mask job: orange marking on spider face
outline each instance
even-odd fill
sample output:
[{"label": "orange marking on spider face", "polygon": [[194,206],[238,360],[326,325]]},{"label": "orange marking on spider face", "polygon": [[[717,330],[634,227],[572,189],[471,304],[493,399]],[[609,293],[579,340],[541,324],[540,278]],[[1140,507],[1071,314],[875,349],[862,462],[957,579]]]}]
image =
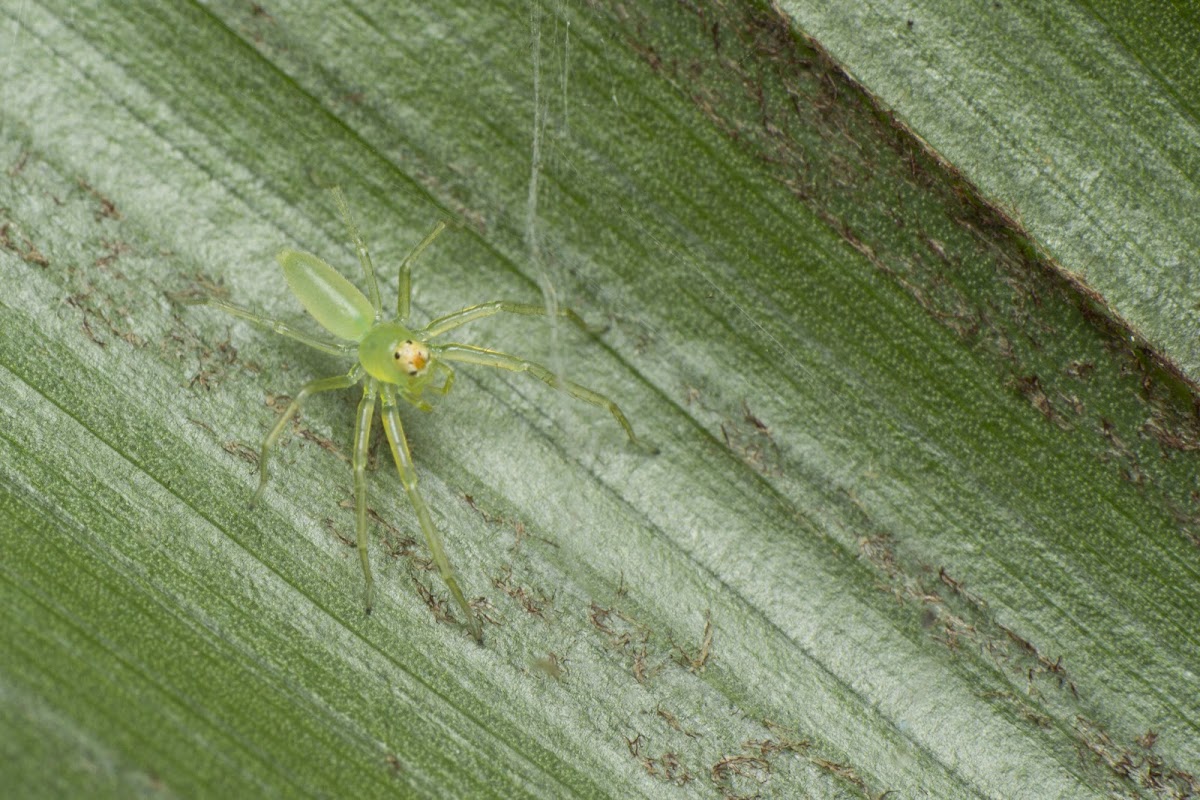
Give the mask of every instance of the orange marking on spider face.
[{"label": "orange marking on spider face", "polygon": [[419,371],[424,369],[428,361],[426,354],[418,351],[413,354],[411,360],[413,367]]}]

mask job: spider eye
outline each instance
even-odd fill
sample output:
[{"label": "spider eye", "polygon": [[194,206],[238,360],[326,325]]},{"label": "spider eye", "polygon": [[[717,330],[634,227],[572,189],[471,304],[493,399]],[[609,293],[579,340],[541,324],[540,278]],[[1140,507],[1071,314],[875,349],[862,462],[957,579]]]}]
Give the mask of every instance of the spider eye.
[{"label": "spider eye", "polygon": [[429,365],[431,360],[431,354],[427,346],[422,342],[411,339],[392,343],[392,353],[395,372],[396,376],[403,375],[413,378],[421,376]]}]

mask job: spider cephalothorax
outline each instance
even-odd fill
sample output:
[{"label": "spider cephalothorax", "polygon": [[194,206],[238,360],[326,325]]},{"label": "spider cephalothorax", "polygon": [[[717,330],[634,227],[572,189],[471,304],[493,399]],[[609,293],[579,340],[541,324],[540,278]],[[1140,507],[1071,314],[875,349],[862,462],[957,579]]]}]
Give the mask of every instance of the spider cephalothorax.
[{"label": "spider cephalothorax", "polygon": [[358,355],[361,363],[371,377],[383,382],[408,387],[427,376],[432,360],[432,354],[427,343],[417,338],[414,333],[405,327],[394,322],[381,322],[375,324],[364,336],[358,345]]},{"label": "spider cephalothorax", "polygon": [[[543,365],[497,351],[460,343],[430,344],[433,339],[466,323],[499,313],[542,315],[550,314],[544,306],[496,300],[439,316],[420,329],[409,327],[411,264],[445,227],[442,222],[401,262],[396,317],[384,321],[379,290],[370,256],[353,223],[339,188],[332,191],[351,234],[368,285],[369,298],[319,257],[286,248],[277,256],[291,289],[310,314],[339,341],[330,341],[212,297],[197,300],[333,355],[357,355],[357,361],[346,374],[309,382],[300,390],[266,438],[261,451],[259,485],[254,497],[257,501],[266,486],[269,453],[305,400],[314,393],[363,384],[363,396],[358,408],[353,454],[357,544],[366,586],[366,606],[369,614],[373,601],[373,580],[369,563],[365,471],[372,424],[378,399],[384,428],[401,481],[417,517],[432,559],[477,641],[482,639],[481,624],[458,584],[429,511],[417,487],[417,477],[397,409],[398,397],[428,411],[430,404],[420,398],[423,391],[445,394],[452,387],[453,370],[447,361],[472,364],[528,373],[577,399],[609,410],[633,443],[639,443],[621,409],[607,397],[561,377]],[[583,326],[582,319],[566,308],[553,312]],[[445,374],[440,386],[431,380],[437,371]]]}]

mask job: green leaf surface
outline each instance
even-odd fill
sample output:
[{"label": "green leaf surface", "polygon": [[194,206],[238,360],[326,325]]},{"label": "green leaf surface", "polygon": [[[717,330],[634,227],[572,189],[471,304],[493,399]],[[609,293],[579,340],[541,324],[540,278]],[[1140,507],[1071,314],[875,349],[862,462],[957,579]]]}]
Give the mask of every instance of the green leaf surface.
[{"label": "green leaf surface", "polygon": [[1200,27],[1200,5],[1184,0],[1074,0],[1070,2],[970,4],[955,0],[903,4],[874,2],[836,3],[784,0],[779,5],[849,71],[990,198],[1013,215],[1065,270],[1104,296],[1107,305],[1194,382],[1200,382],[1200,218]]},{"label": "green leaf surface", "polygon": [[[997,797],[1187,796],[1200,790],[1200,522],[1196,397],[1098,301],[1050,268],[1022,232],[912,137],[775,11],[748,5],[496,5],[50,3],[0,7],[0,509],[0,784],[16,796],[791,797]],[[377,610],[364,616],[348,459],[355,393],[314,397],[279,453],[263,503],[250,510],[258,447],[290,392],[350,365],[206,308],[174,305],[173,294],[206,291],[312,330],[273,259],[283,246],[316,253],[357,281],[354,255],[325,184],[340,182],[392,296],[398,262],[439,218],[454,222],[413,271],[416,319],[499,298],[577,308],[593,331],[526,318],[486,320],[463,331],[469,342],[524,354],[615,398],[657,455],[631,448],[611,418],[523,376],[462,366],[455,389],[429,413],[404,409],[415,461],[460,580],[486,620],[482,647],[465,634],[428,559],[384,446],[369,476]]]}]

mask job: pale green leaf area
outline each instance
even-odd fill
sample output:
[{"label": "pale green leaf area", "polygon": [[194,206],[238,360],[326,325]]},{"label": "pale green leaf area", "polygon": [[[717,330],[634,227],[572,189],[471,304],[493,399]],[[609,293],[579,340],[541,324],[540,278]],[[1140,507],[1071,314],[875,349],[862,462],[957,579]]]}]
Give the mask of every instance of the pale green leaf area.
[{"label": "pale green leaf area", "polygon": [[966,3],[956,0],[913,3],[865,1],[832,3],[821,0],[781,0],[780,6],[850,72],[988,196],[1019,219],[1033,237],[1068,271],[1104,296],[1108,306],[1195,382],[1200,380],[1200,202],[1200,5],[1189,0],[1068,0],[1064,2]]},{"label": "pale green leaf area", "polygon": [[[0,608],[0,783],[11,796],[496,797],[1187,797],[1200,790],[1200,543],[1196,398],[1102,307],[1041,262],[1035,247],[770,9],[738,4],[241,4],[28,2],[0,6]],[[259,444],[291,392],[349,365],[206,308],[172,304],[171,293],[208,292],[310,328],[273,258],[282,246],[314,252],[361,280],[326,183],[341,182],[393,300],[396,265],[439,218],[455,223],[413,271],[417,320],[495,297],[576,307],[592,331],[531,319],[492,319],[463,330],[463,339],[536,358],[616,399],[657,455],[631,448],[613,419],[521,375],[460,367],[456,388],[429,413],[404,410],[414,456],[459,579],[485,620],[482,647],[459,625],[383,446],[369,475],[377,608],[364,615],[348,457],[355,393],[314,398],[278,454],[262,505],[250,510]]]}]

